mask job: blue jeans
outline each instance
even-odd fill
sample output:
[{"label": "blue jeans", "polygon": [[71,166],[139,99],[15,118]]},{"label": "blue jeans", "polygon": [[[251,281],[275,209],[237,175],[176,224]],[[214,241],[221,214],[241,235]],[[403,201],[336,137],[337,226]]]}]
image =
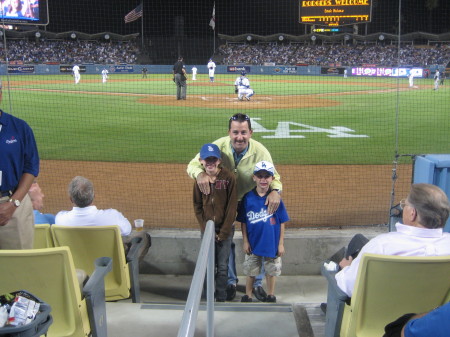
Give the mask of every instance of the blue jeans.
[{"label": "blue jeans", "polygon": [[232,239],[230,236],[229,238],[219,243],[215,242],[215,281],[216,299],[221,300],[226,300],[226,292],[228,273],[227,274],[228,266],[228,260],[230,255],[230,251]]},{"label": "blue jeans", "polygon": [[[229,256],[228,267],[228,285],[237,285],[238,281],[236,269],[235,254],[235,244],[232,240],[231,245],[231,247]],[[254,287],[262,286],[262,281],[265,275],[264,265],[263,262],[261,268],[261,272],[259,275],[255,277]],[[234,224],[232,230],[231,241],[234,236],[235,229]]]}]

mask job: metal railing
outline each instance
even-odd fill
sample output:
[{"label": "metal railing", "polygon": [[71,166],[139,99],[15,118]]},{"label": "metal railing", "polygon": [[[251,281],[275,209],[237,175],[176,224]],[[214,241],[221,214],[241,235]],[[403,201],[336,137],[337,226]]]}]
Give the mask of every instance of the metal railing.
[{"label": "metal railing", "polygon": [[213,221],[209,220],[206,224],[205,232],[203,236],[199,253],[187,300],[177,337],[190,337],[194,336],[195,329],[201,297],[204,281],[205,274],[207,271],[207,282],[206,286],[207,304],[207,322],[206,337],[214,337],[214,291],[215,243],[215,226]]}]

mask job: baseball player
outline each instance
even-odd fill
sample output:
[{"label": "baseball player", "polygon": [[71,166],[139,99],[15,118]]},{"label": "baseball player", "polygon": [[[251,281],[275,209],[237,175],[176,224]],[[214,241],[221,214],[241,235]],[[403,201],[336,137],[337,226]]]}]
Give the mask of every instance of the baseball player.
[{"label": "baseball player", "polygon": [[75,64],[73,68],[72,69],[73,74],[74,78],[75,84],[78,84],[80,80],[80,68],[79,66]]},{"label": "baseball player", "polygon": [[408,76],[409,82],[409,87],[412,88],[413,88],[414,84],[414,75],[412,71],[411,70]]},{"label": "baseball player", "polygon": [[192,69],[192,80],[196,80],[197,70],[197,69],[195,65]]},{"label": "baseball player", "polygon": [[214,78],[216,65],[214,61],[211,59],[210,59],[207,65],[207,66],[209,73],[210,82],[214,82]]},{"label": "baseball player", "polygon": [[439,88],[440,79],[440,75],[439,70],[436,70],[434,77],[434,90],[438,90]]},{"label": "baseball player", "polygon": [[108,74],[109,73],[107,69],[104,68],[101,73],[102,75],[102,83],[106,83],[107,82]]},{"label": "baseball player", "polygon": [[247,99],[249,102],[251,98],[254,94],[254,90],[250,88],[250,83],[247,77],[246,76],[246,72],[242,71],[240,76],[235,80],[235,91],[238,95],[238,100],[242,101],[245,96],[246,101]]}]

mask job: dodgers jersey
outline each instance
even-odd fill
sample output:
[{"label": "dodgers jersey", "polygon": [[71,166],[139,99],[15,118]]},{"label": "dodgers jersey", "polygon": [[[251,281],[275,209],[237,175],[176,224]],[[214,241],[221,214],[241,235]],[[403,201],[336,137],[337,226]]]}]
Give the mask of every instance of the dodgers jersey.
[{"label": "dodgers jersey", "polygon": [[239,207],[238,214],[236,220],[240,222],[246,223],[247,229],[247,235],[253,254],[260,256],[274,258],[277,256],[280,234],[281,224],[290,220],[282,199],[277,210],[274,214],[269,214],[265,204],[268,193],[262,197],[257,194],[256,188],[245,194]]}]

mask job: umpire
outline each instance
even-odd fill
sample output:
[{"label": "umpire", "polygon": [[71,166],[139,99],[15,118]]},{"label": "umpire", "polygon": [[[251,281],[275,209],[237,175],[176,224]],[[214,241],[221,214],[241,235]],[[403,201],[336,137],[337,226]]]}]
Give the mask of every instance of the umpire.
[{"label": "umpire", "polygon": [[186,79],[187,81],[185,66],[183,63],[183,57],[179,56],[178,61],[174,64],[173,69],[173,80],[175,83],[177,87],[177,100],[186,100]]}]

